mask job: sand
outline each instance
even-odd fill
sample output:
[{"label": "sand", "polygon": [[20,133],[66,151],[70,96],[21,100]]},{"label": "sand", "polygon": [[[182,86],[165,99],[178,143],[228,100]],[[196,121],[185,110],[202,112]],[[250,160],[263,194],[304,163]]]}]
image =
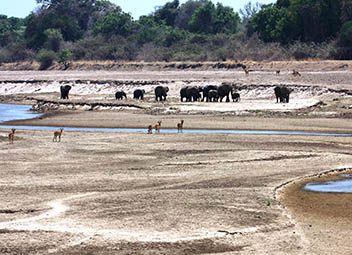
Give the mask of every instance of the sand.
[{"label": "sand", "polygon": [[[341,173],[352,169],[352,137],[327,137],[197,134],[170,134],[75,132],[64,131],[61,143],[52,142],[53,132],[16,130],[15,144],[9,145],[6,137],[8,129],[0,130],[0,190],[0,254],[185,254],[347,254],[352,252],[352,246],[349,241],[350,205],[351,194],[318,194],[300,190],[303,184],[326,172]],[[38,125],[104,127],[145,127],[162,119],[162,127],[176,128],[176,124],[183,118],[185,128],[269,130],[287,130],[344,133],[351,133],[352,122],[349,116],[351,102],[349,78],[352,74],[348,71],[325,70],[332,65],[322,62],[320,66],[314,63],[310,69],[305,62],[301,79],[296,81],[287,70],[278,77],[269,70],[258,70],[246,77],[241,72],[225,71],[153,71],[96,72],[92,71],[2,72],[0,78],[7,82],[0,85],[1,102],[37,102],[32,98],[52,100],[59,103],[57,88],[62,81],[82,79],[123,81],[127,79],[167,80],[170,88],[169,100],[164,104],[154,102],[152,94],[153,84],[145,85],[148,91],[146,102],[126,101],[144,108],[125,107],[90,110],[70,109],[63,105],[39,119],[13,122],[8,124]],[[218,84],[234,76],[241,86],[253,86],[242,90],[242,101],[238,103],[180,103],[177,89],[190,82],[197,85],[205,81]],[[129,94],[140,84],[111,86],[92,83],[75,85],[69,102],[112,102],[112,91],[123,87]],[[300,89],[292,97],[292,104],[276,104],[270,88],[261,85],[284,83]],[[11,81],[28,79],[49,80],[45,82],[24,84]],[[319,179],[328,178],[325,173]]]}]

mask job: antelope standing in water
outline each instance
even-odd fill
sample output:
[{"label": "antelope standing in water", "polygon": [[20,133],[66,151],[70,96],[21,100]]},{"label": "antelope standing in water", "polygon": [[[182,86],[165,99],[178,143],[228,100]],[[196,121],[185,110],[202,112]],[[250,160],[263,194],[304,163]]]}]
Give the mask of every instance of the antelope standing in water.
[{"label": "antelope standing in water", "polygon": [[178,134],[179,133],[181,132],[182,134],[184,119],[183,121],[182,119],[180,123],[177,123]]},{"label": "antelope standing in water", "polygon": [[153,127],[154,126],[150,125],[148,127],[148,132],[146,133],[151,134],[152,134],[152,131]]},{"label": "antelope standing in water", "polygon": [[154,128],[156,133],[160,133],[161,123],[163,121],[158,121],[157,124],[154,125]]},{"label": "antelope standing in water", "polygon": [[13,144],[14,142],[15,130],[17,129],[12,128],[9,134],[8,133],[9,144]]},{"label": "antelope standing in water", "polygon": [[[56,142],[60,142],[61,140],[61,136],[63,132],[63,128],[59,128],[61,129],[59,131],[55,131],[54,133],[53,142],[56,141]],[[58,141],[57,139],[58,137]]]}]

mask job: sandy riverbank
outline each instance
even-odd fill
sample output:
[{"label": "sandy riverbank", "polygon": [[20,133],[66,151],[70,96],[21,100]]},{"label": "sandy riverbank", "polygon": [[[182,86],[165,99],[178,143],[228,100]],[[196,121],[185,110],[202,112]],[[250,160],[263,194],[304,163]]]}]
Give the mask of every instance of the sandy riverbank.
[{"label": "sandy riverbank", "polygon": [[[236,254],[340,254],[352,252],[347,227],[352,219],[348,216],[350,195],[311,194],[300,190],[302,178],[333,169],[352,168],[352,137],[259,136],[237,135],[98,133],[90,132],[64,132],[61,143],[52,143],[52,132],[17,130],[15,145],[9,145],[6,140],[7,130],[0,130],[0,169],[2,177],[0,184],[0,253],[48,254],[194,254],[213,253]],[[64,126],[111,127],[144,127],[162,119],[162,127],[175,128],[180,119],[185,119],[185,128],[222,129],[242,129],[289,130],[351,133],[352,121],[348,116],[351,97],[345,92],[333,92],[327,88],[349,90],[348,76],[352,75],[348,70],[341,72],[313,69],[303,73],[301,80],[296,81],[287,73],[279,77],[266,71],[256,71],[247,78],[238,72],[237,81],[257,85],[291,81],[293,86],[304,83],[307,88],[298,91],[292,102],[307,102],[312,99],[324,102],[321,106],[312,108],[306,104],[297,108],[275,104],[271,90],[262,88],[244,90],[242,103],[207,104],[203,103],[181,104],[177,98],[178,88],[190,81],[194,84],[206,82],[221,82],[231,78],[232,72],[159,72],[170,80],[179,80],[170,83],[170,97],[166,104],[154,103],[151,93],[143,104],[145,109],[124,108],[89,111],[62,109],[45,118],[15,122],[11,124]],[[69,76],[83,76],[83,72],[69,73],[53,71],[44,73],[50,83],[27,84],[5,83],[0,86],[3,102],[16,99],[20,102],[28,97],[47,98],[57,100],[57,80],[68,80]],[[70,100],[111,100],[111,93],[119,86],[86,84],[75,87]],[[27,79],[28,73],[6,72],[5,80]],[[115,73],[102,73],[95,79],[125,80]],[[156,73],[145,72],[142,74],[130,73],[131,80],[143,75],[152,79]],[[40,80],[44,74],[33,72],[29,75]],[[140,85],[136,84],[126,88],[129,92]],[[200,110],[194,106],[209,107],[208,111]],[[149,91],[156,85],[146,85]],[[291,184],[277,190],[286,182]],[[152,111],[161,108],[169,111]],[[224,106],[231,109],[224,112]]]}]

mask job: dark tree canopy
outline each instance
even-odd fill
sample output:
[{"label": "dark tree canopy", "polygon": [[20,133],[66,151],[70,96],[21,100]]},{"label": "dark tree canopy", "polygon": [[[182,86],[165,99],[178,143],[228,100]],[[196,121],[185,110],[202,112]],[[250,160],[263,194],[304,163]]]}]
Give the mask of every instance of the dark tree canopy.
[{"label": "dark tree canopy", "polygon": [[[108,0],[36,0],[38,6],[26,18],[22,19],[0,15],[0,62],[39,59],[49,59],[54,61],[62,59],[62,52],[70,52],[70,59],[125,60],[220,60],[246,58],[244,51],[255,56],[262,55],[268,57],[274,57],[279,54],[286,56],[315,57],[314,50],[329,44],[328,51],[320,50],[320,54],[340,58],[352,58],[351,24],[352,20],[352,0],[276,0],[274,4],[264,5],[248,1],[239,14],[230,7],[210,0],[170,0],[163,5],[155,7],[155,11],[134,20],[130,14]],[[261,50],[257,47],[268,47],[268,50]]]}]

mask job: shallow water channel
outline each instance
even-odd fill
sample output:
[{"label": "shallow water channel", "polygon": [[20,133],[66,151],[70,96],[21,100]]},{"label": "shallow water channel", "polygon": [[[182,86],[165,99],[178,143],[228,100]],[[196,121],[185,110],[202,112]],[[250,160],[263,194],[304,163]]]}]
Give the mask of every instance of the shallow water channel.
[{"label": "shallow water channel", "polygon": [[[315,132],[293,131],[283,131],[261,130],[219,130],[197,129],[183,129],[183,133],[206,134],[230,134],[253,135],[291,135],[314,136],[331,136],[348,137],[352,137],[352,133],[331,133]],[[41,114],[35,113],[31,111],[30,112],[31,106],[29,105],[0,104],[0,123],[3,122],[12,120],[29,119],[39,117],[41,116]],[[137,133],[146,133],[148,129],[144,128],[99,128],[77,127],[64,127],[66,131],[75,131],[98,132],[114,132]],[[45,131],[56,130],[61,127],[55,126],[30,126],[0,125],[0,128],[4,129],[13,128],[25,130],[43,130]],[[171,129],[163,128],[160,133],[178,133],[177,129]]]}]

